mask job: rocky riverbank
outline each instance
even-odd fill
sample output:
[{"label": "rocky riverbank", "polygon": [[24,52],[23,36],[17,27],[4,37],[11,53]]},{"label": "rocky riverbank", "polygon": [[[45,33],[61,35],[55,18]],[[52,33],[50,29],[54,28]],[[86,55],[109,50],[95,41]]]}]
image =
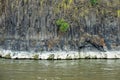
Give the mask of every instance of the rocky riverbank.
[{"label": "rocky riverbank", "polygon": [[[111,58],[115,58],[116,55],[119,59],[118,55],[120,47],[120,0],[0,0],[0,9],[1,7],[0,14],[0,48],[2,49],[1,54],[2,57],[5,57],[7,52],[7,56],[7,57],[14,58],[21,58],[23,55],[23,58],[31,58],[35,55],[36,58],[42,59],[39,57],[43,55],[49,56],[48,52],[49,54],[50,52],[50,56],[55,57],[61,55],[59,56],[63,55],[60,53],[65,53],[66,57],[63,59],[67,58],[67,55],[77,55],[77,57],[73,57],[78,59],[81,58],[79,55],[85,53],[85,57],[84,58],[88,56],[89,53],[91,55],[87,58],[95,54],[99,59],[99,54],[104,54],[104,56],[100,58],[107,58],[111,55],[115,55]],[[84,49],[86,49],[82,52],[80,51]],[[106,54],[108,56],[107,57],[105,57]],[[34,54],[38,53],[37,54],[37,56]],[[8,53],[9,51],[10,53],[9,55]]]}]

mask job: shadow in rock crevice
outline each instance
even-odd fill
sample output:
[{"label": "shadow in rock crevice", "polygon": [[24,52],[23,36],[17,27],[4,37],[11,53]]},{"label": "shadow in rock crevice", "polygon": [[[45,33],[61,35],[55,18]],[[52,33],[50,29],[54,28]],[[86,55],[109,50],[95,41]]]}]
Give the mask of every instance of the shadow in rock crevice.
[{"label": "shadow in rock crevice", "polygon": [[97,44],[92,42],[89,40],[87,41],[86,41],[82,43],[81,44],[78,49],[80,53],[81,50],[92,51],[107,52],[106,51],[104,47],[105,46],[99,45]]}]

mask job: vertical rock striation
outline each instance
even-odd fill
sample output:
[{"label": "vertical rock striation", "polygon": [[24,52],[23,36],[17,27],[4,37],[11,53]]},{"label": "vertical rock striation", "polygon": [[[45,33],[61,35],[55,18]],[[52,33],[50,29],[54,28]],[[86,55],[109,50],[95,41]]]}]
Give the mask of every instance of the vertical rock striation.
[{"label": "vertical rock striation", "polygon": [[[110,50],[119,50],[120,48],[120,12],[119,14],[120,6],[120,0],[98,0],[96,4],[94,5],[91,4],[90,0],[0,0],[0,48],[5,50],[22,51],[31,51],[35,52],[46,51],[79,51],[87,45],[89,45],[92,49],[93,47],[101,51],[105,51],[105,49]],[[61,32],[56,24],[56,21],[60,19],[64,19],[70,25],[69,29],[65,32]]]}]

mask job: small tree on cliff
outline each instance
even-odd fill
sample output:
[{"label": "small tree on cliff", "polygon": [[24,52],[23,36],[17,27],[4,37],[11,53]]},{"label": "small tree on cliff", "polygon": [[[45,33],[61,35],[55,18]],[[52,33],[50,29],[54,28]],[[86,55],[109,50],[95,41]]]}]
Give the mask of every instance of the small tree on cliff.
[{"label": "small tree on cliff", "polygon": [[66,32],[69,28],[69,23],[68,23],[63,19],[59,19],[56,21],[56,25],[59,27],[59,31],[64,32]]}]

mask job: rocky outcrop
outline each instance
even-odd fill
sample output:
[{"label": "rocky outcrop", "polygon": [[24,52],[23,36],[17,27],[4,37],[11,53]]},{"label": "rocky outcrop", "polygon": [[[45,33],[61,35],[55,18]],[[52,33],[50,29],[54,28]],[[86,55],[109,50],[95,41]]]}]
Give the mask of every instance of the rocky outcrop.
[{"label": "rocky outcrop", "polygon": [[93,45],[88,47],[92,47],[95,48],[101,51],[105,51],[106,47],[106,45],[103,38],[101,38],[97,35],[91,35],[87,33],[85,34],[83,34],[83,36],[81,36],[80,44],[81,42],[79,49],[81,49],[85,47],[90,44]]},{"label": "rocky outcrop", "polygon": [[[120,1],[118,0],[98,0],[98,1],[95,5],[91,5],[90,0],[0,0],[0,6],[3,10],[0,10],[0,47],[1,49],[17,51],[31,51],[35,52],[52,51],[79,51],[80,48],[85,47],[91,43],[92,47],[98,49],[99,51],[114,50],[119,50],[120,44],[120,19],[118,11],[120,10]],[[56,24],[56,21],[59,19],[63,19],[70,25],[66,32],[61,32],[60,33],[59,28]]]}]

